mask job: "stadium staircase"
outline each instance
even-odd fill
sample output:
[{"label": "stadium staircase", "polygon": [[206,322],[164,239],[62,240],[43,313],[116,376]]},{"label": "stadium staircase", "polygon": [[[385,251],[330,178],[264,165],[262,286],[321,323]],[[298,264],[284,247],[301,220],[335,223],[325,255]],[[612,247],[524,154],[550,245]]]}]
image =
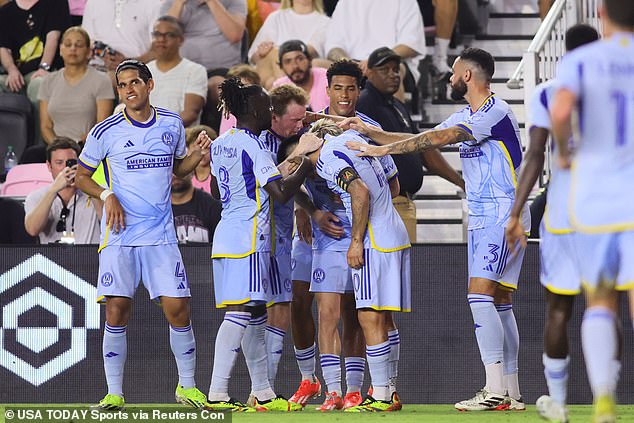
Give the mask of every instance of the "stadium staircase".
[{"label": "stadium staircase", "polygon": [[[520,62],[524,52],[529,46],[540,25],[538,13],[510,12],[500,5],[501,10],[491,10],[488,22],[486,35],[477,35],[471,46],[485,49],[495,57],[496,69],[491,90],[510,104],[518,120],[524,144],[526,147],[524,97],[523,90],[509,89],[506,84]],[[453,243],[466,241],[466,204],[462,193],[455,186],[435,175],[426,174],[422,188],[415,197],[417,216],[417,238],[419,243]],[[434,100],[428,98],[423,103],[426,116],[425,120],[418,123],[420,130],[426,130],[434,127],[452,113],[463,108],[466,104],[457,104],[449,100]],[[443,148],[443,155],[454,168],[460,170],[461,166],[457,145]],[[454,54],[459,54],[457,49]]]}]

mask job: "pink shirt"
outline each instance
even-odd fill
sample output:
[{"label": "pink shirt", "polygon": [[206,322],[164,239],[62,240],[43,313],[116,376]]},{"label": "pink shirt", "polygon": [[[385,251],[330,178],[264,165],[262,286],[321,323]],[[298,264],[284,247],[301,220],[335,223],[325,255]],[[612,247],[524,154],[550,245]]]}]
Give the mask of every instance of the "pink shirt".
[{"label": "pink shirt", "polygon": [[[315,67],[311,70],[313,78],[313,84],[309,96],[309,104],[311,109],[316,112],[325,109],[329,104],[329,97],[327,94],[326,89],[328,85],[327,78],[327,70],[324,68]],[[277,79],[273,84],[273,88],[284,84],[293,84],[291,80],[286,76]],[[222,126],[221,131],[222,133]]]}]

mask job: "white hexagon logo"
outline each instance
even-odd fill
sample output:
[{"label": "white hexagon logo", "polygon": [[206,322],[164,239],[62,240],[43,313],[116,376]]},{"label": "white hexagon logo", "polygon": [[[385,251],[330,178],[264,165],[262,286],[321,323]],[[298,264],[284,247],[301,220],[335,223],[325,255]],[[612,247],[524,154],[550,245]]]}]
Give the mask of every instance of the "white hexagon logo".
[{"label": "white hexagon logo", "polygon": [[[34,288],[8,303],[2,306],[3,327],[0,328],[0,365],[35,386],[39,386],[86,358],[87,329],[100,329],[100,313],[99,306],[95,301],[98,292],[95,287],[61,266],[40,254],[36,254],[4,273],[0,277],[0,294],[27,278],[39,272],[81,297],[85,303],[84,327],[76,327],[72,325],[73,307],[61,299],[39,287]],[[4,333],[5,329],[16,329],[16,341],[37,354],[59,341],[59,329],[69,329],[71,334],[71,344],[70,348],[37,368],[4,348]],[[57,327],[18,327],[18,317],[36,306],[44,308],[57,317]]]}]

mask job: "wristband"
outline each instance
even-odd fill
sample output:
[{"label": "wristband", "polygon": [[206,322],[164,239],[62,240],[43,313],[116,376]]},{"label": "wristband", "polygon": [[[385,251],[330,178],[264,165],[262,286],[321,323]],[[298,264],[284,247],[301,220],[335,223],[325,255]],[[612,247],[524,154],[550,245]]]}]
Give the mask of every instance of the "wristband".
[{"label": "wristband", "polygon": [[100,199],[105,202],[106,198],[114,193],[112,190],[106,189],[102,191],[100,195]]}]

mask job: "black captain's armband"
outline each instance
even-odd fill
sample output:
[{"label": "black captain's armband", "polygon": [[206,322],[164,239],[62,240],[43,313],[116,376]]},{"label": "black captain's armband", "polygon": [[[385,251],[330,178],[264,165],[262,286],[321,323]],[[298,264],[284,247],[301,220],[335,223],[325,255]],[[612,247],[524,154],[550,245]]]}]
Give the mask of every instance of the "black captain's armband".
[{"label": "black captain's armband", "polygon": [[337,185],[347,192],[350,185],[352,181],[360,178],[358,174],[354,168],[350,167],[346,167],[340,171],[337,177]]}]

